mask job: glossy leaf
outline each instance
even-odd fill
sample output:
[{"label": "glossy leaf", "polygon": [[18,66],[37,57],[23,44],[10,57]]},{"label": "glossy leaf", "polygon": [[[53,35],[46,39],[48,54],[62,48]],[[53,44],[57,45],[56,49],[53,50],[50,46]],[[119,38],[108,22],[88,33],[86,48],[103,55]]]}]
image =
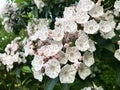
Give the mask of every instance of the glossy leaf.
[{"label": "glossy leaf", "polygon": [[27,73],[32,73],[32,72],[29,66],[23,66],[21,69],[22,72]]},{"label": "glossy leaf", "polygon": [[44,88],[46,90],[53,90],[53,89],[58,81],[58,77],[54,79],[47,78],[47,79],[45,83]]}]

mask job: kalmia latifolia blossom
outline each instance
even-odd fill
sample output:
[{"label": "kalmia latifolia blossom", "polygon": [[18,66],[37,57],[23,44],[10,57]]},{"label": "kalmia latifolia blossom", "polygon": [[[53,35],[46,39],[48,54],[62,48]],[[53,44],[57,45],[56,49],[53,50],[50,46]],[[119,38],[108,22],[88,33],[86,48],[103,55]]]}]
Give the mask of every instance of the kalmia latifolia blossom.
[{"label": "kalmia latifolia blossom", "polygon": [[[120,0],[116,0],[114,6],[115,9],[114,12],[115,10],[114,14],[118,17],[120,17]],[[114,55],[117,60],[120,61],[120,39],[117,43],[119,47],[115,52],[115,54]],[[116,30],[120,30],[120,21],[117,25]],[[117,15],[116,13],[117,11]],[[119,36],[120,38],[120,35]]]},{"label": "kalmia latifolia blossom", "polygon": [[32,69],[34,77],[40,81],[42,81],[45,75],[53,79],[59,76],[60,82],[63,83],[73,83],[75,79],[76,74],[78,74],[81,79],[85,80],[92,72],[90,68],[95,62],[93,52],[96,50],[95,45],[96,42],[91,39],[88,35],[91,34],[95,34],[100,33],[103,38],[108,39],[114,37],[114,29],[116,24],[114,21],[114,17],[111,13],[107,12],[105,12],[103,6],[90,0],[80,0],[76,6],[74,5],[75,6],[66,7],[63,13],[63,18],[56,18],[55,25],[55,27],[52,31],[49,27],[49,21],[45,19],[36,19],[32,21],[34,22],[29,22],[27,28],[28,36],[29,36],[26,40],[24,48],[25,54],[26,56],[31,55],[35,56],[32,62]]},{"label": "kalmia latifolia blossom", "polygon": [[7,45],[5,49],[5,53],[1,53],[0,56],[0,60],[4,66],[5,64],[8,72],[10,70],[13,68],[13,64],[16,63],[20,64],[21,63],[26,63],[26,60],[24,52],[21,50],[21,46],[23,45],[20,37],[16,37],[11,43]]},{"label": "kalmia latifolia blossom", "polygon": [[9,32],[13,31],[13,27],[16,22],[14,21],[17,20],[17,10],[19,9],[17,3],[14,2],[10,0],[0,0],[0,18],[2,18],[3,19],[2,24],[2,26],[3,24],[5,29],[8,33]]},{"label": "kalmia latifolia blossom", "polygon": [[[99,34],[105,39],[111,39],[116,35],[114,31],[116,27],[116,24],[114,20],[114,16],[118,16],[118,15],[120,11],[120,1],[118,0],[115,3],[114,7],[114,11],[105,11],[102,5],[101,4],[100,0],[96,3],[95,3],[91,0],[80,0],[77,5],[70,6],[65,8],[63,14],[63,18],[56,18],[55,25],[54,29],[52,31],[49,27],[50,20],[46,19],[34,19],[30,22],[28,22],[27,29],[26,29],[28,36],[22,42],[20,38],[15,38],[11,43],[7,45],[5,49],[5,53],[1,53],[0,56],[0,60],[5,66],[6,64],[7,70],[8,70],[12,69],[15,62],[21,63],[25,63],[26,61],[25,57],[29,56],[29,55],[33,56],[33,59],[31,63],[34,78],[42,82],[44,76],[48,76],[48,77],[53,79],[57,77],[59,77],[60,82],[63,83],[73,83],[77,73],[81,79],[84,80],[92,73],[91,68],[91,67],[95,62],[94,58],[94,54],[96,49],[95,46],[96,42],[89,37],[91,35],[100,33]],[[13,9],[13,2],[11,5],[11,2],[9,7],[9,3],[9,2],[1,0],[4,2],[0,7],[2,7],[0,11],[0,16],[4,17],[4,13],[5,15],[9,11],[10,7]],[[37,5],[38,9],[44,6],[44,3],[40,0],[34,0],[35,4]],[[115,56],[120,62],[120,49],[119,49],[115,51]],[[7,27],[6,25],[9,20],[10,19],[5,17],[3,21],[4,26]],[[97,89],[103,87],[98,87],[94,85],[94,87],[87,87],[90,88],[94,88],[98,90],[104,90],[102,89]],[[120,30],[120,24],[117,25],[117,30]],[[119,46],[120,48],[120,41],[118,41]],[[84,90],[88,90],[86,89],[81,89]]]}]

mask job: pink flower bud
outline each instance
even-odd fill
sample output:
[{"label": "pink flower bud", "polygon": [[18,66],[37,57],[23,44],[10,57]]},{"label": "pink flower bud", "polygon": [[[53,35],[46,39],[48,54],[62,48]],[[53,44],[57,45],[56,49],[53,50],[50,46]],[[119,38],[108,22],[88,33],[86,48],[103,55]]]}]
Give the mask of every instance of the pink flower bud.
[{"label": "pink flower bud", "polygon": [[65,43],[64,46],[65,48],[69,47],[69,44]]}]

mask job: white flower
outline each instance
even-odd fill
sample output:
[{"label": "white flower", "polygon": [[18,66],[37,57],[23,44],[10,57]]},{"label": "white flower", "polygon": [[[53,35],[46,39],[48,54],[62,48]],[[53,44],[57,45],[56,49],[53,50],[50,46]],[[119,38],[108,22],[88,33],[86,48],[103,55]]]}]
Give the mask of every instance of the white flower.
[{"label": "white flower", "polygon": [[116,35],[114,31],[114,30],[111,31],[106,33],[101,31],[100,30],[100,35],[105,39],[111,39]]},{"label": "white flower", "polygon": [[35,19],[36,23],[38,27],[39,30],[41,27],[47,26],[48,28],[50,21],[49,19],[42,18],[40,19]]},{"label": "white flower", "polygon": [[100,87],[96,86],[93,82],[93,89],[98,90],[105,90],[101,87],[103,86],[98,86]]},{"label": "white flower", "polygon": [[13,30],[13,24],[11,23],[6,23],[4,26],[5,30],[8,32],[12,32]]},{"label": "white flower", "polygon": [[6,25],[4,24],[9,23],[10,19],[9,17],[4,17],[2,23],[2,25]]},{"label": "white flower", "polygon": [[73,65],[66,64],[64,67],[63,66],[59,75],[60,79],[61,84],[62,83],[73,83],[75,79],[75,76],[77,71]]},{"label": "white flower", "polygon": [[12,55],[7,55],[6,53],[0,54],[0,60],[4,66],[5,64],[6,66],[7,71],[11,70],[13,67],[13,65],[16,61],[19,65],[22,61],[24,63],[26,61],[25,57],[22,58],[21,56],[20,58],[21,52],[17,52],[16,54]]},{"label": "white flower", "polygon": [[31,41],[27,41],[27,42],[24,46],[23,48],[25,53],[25,56],[29,56],[27,55],[31,54],[29,55],[34,54],[34,51],[32,47],[31,48],[32,42]]},{"label": "white flower", "polygon": [[43,66],[44,61],[42,60],[45,59],[41,56],[35,55],[33,60],[31,64],[32,64],[32,66],[35,70],[36,71],[42,70],[41,69]]},{"label": "white flower", "polygon": [[[106,20],[112,20],[110,21],[112,26],[113,25],[114,27],[115,21],[114,21],[114,15],[113,14],[110,14],[108,15]],[[113,24],[112,24],[113,23]]]},{"label": "white flower", "polygon": [[13,67],[13,65],[7,65],[6,68],[7,71],[9,72]]},{"label": "white flower", "polygon": [[90,17],[86,11],[78,11],[77,10],[75,19],[78,24],[82,24],[86,23],[89,19]]},{"label": "white flower", "polygon": [[72,20],[74,20],[75,16],[75,7],[73,6],[69,7],[65,7],[65,9],[63,13],[65,19]]},{"label": "white flower", "polygon": [[88,51],[93,52],[96,50],[95,43],[93,40],[89,39],[89,43],[90,47],[89,47]]},{"label": "white flower", "polygon": [[30,49],[28,48],[30,48],[29,45],[26,45],[22,48],[24,48],[25,56],[28,56],[29,54]]},{"label": "white flower", "polygon": [[76,9],[77,11],[82,10],[83,11],[87,11],[91,10],[94,6],[95,5],[93,1],[91,0],[80,0],[78,4],[77,5]]},{"label": "white flower", "polygon": [[106,21],[101,20],[99,24],[100,26],[100,31],[105,32],[106,33],[111,31],[114,30],[114,29],[116,25],[115,21],[112,19],[110,19]]},{"label": "white flower", "polygon": [[93,53],[92,53],[88,51],[86,51],[83,55],[83,61],[85,64],[85,65],[89,67],[95,63],[94,56],[93,58]]},{"label": "white flower", "polygon": [[59,51],[58,54],[58,59],[57,60],[62,64],[66,64],[68,60],[67,57],[66,57],[64,52],[63,51]]},{"label": "white flower", "polygon": [[114,6],[114,8],[120,12],[120,0],[116,0]]},{"label": "white flower", "polygon": [[107,10],[109,11],[106,11],[102,17],[106,20],[114,20],[114,18],[113,11]]},{"label": "white flower", "polygon": [[43,75],[42,71],[38,70],[40,71],[35,71],[33,67],[32,69],[34,78],[40,81],[41,83],[43,79]]},{"label": "white flower", "polygon": [[51,59],[46,63],[45,72],[45,74],[49,77],[54,79],[55,78],[57,77],[60,71],[61,70],[59,61],[56,60],[58,59],[53,59],[55,58]]},{"label": "white flower", "polygon": [[41,41],[45,41],[47,39],[48,35],[48,27],[47,26],[43,26],[40,28],[39,29],[35,34],[37,37],[38,35],[38,37]]},{"label": "white flower", "polygon": [[77,48],[75,47],[68,47],[67,49],[66,47],[66,51],[65,55],[68,59],[70,62],[77,62],[79,58],[80,59],[81,58],[81,54]]},{"label": "white flower", "polygon": [[63,25],[63,29],[65,32],[74,33],[77,31],[77,25],[74,21],[68,20],[64,22]]},{"label": "white flower", "polygon": [[[40,25],[46,21],[40,20],[39,23],[41,23],[35,26],[28,26],[27,29],[28,33],[33,35],[30,35],[30,39],[33,41],[34,40],[40,39],[41,41],[45,41],[47,39],[48,35],[48,31],[49,29],[47,25],[43,25],[43,26]],[[34,27],[34,30],[31,29]],[[42,23],[42,21],[43,21],[43,22]],[[35,30],[35,28],[36,28],[36,29]]]},{"label": "white flower", "polygon": [[39,39],[43,41],[47,39],[48,35],[48,30],[49,30],[48,26],[49,20],[45,19],[37,19],[39,20],[35,19],[34,18],[33,22],[29,22],[27,27],[27,31],[29,36],[31,40],[34,40]]},{"label": "white flower", "polygon": [[47,57],[48,57],[52,56],[56,54],[60,51],[61,51],[61,50],[63,46],[61,43],[62,42],[55,42],[57,43],[53,43],[50,45],[45,45],[43,46],[39,49],[37,50],[43,52],[43,54]]},{"label": "white flower", "polygon": [[62,41],[58,41],[51,40],[47,41],[52,45],[55,45],[55,47],[58,51],[59,48],[60,51],[63,47]]},{"label": "white flower", "polygon": [[9,4],[7,0],[0,0],[0,16],[1,16],[6,13],[8,12],[9,8]]},{"label": "white flower", "polygon": [[105,21],[101,20],[99,24],[100,25],[100,29],[101,31],[106,33],[112,31],[110,30],[114,30],[113,29],[111,25],[111,22],[107,21]]},{"label": "white flower", "polygon": [[[110,24],[113,30],[116,26],[116,21],[115,23],[114,18],[109,19],[108,21]],[[112,14],[111,16],[113,16]]]},{"label": "white flower", "polygon": [[38,9],[40,9],[45,6],[45,3],[41,0],[34,0],[35,3]]},{"label": "white flower", "polygon": [[58,27],[65,32],[74,33],[77,31],[77,24],[72,20],[70,20],[62,18],[56,18],[56,23],[55,21],[56,27]]},{"label": "white flower", "polygon": [[13,11],[17,11],[19,9],[18,4],[13,1],[12,3],[12,7]]},{"label": "white flower", "polygon": [[97,22],[93,19],[84,24],[84,32],[86,32],[88,34],[93,34],[97,33],[97,32],[99,29],[99,24],[97,24]]},{"label": "white flower", "polygon": [[89,13],[92,17],[99,17],[103,15],[104,13],[103,6],[96,5],[93,7],[94,8],[90,10]]},{"label": "white flower", "polygon": [[81,63],[80,66],[79,70],[78,68],[78,73],[81,79],[85,80],[87,76],[88,77],[91,73],[91,71],[89,67],[88,67],[83,63]]},{"label": "white flower", "polygon": [[85,88],[81,89],[82,90],[92,90],[91,87],[83,87]]},{"label": "white flower", "polygon": [[57,27],[57,28],[54,29],[56,30],[52,30],[52,38],[56,41],[61,41],[62,40],[64,36],[64,32],[61,28]]},{"label": "white flower", "polygon": [[89,49],[90,45],[89,47],[89,43],[88,36],[81,30],[79,30],[79,37],[75,42],[76,47],[81,51],[87,51],[85,50]]},{"label": "white flower", "polygon": [[[11,46],[12,45],[8,44],[5,49],[5,52],[8,54],[12,53],[11,52]],[[14,52],[13,53],[14,55]]]},{"label": "white flower", "polygon": [[7,71],[11,70],[13,68],[13,64],[16,58],[10,55],[6,55],[6,53],[2,53],[4,54],[0,54],[0,61],[3,65],[7,65],[6,66]]},{"label": "white flower", "polygon": [[28,38],[32,41],[34,41],[38,39],[38,34],[33,34],[35,35],[32,35]]},{"label": "white flower", "polygon": [[24,52],[18,52],[13,56],[16,58],[16,62],[20,64],[21,62],[26,63],[26,60]]},{"label": "white flower", "polygon": [[9,19],[11,18],[5,17],[4,17],[2,22],[2,26],[3,24],[5,29],[7,32],[12,32],[13,30],[13,22]]},{"label": "white flower", "polygon": [[116,50],[114,55],[116,59],[118,59],[120,62],[120,50],[118,50],[120,49]]},{"label": "white flower", "polygon": [[8,44],[5,49],[5,51],[7,54],[14,55],[17,50],[19,47],[19,45],[14,41],[12,41],[11,44]]},{"label": "white flower", "polygon": [[36,26],[32,23],[30,22],[28,22],[27,29],[26,30],[29,36],[33,35],[35,31],[34,27]]},{"label": "white flower", "polygon": [[14,61],[16,61],[14,57],[13,56],[4,54],[2,57],[3,58],[2,61],[3,65],[13,65]]},{"label": "white flower", "polygon": [[120,13],[118,10],[114,9],[114,14],[115,16],[119,16],[119,12]]},{"label": "white flower", "polygon": [[55,21],[56,19],[55,24],[56,27],[61,27],[62,29],[62,26],[67,19],[63,18],[56,18]]},{"label": "white flower", "polygon": [[116,30],[120,30],[120,24],[119,22],[116,28]]},{"label": "white flower", "polygon": [[19,61],[19,53],[17,52],[16,54],[12,56],[15,60],[14,61],[14,62],[18,62],[20,65],[21,61]]}]

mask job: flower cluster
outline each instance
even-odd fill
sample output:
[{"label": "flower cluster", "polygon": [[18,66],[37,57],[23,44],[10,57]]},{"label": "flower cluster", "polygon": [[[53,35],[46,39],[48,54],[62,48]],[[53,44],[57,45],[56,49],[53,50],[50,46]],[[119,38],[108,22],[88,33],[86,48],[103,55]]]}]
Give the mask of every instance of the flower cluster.
[{"label": "flower cluster", "polygon": [[23,53],[20,49],[21,45],[23,45],[21,41],[20,43],[20,37],[16,37],[11,43],[12,44],[8,44],[5,49],[5,53],[0,53],[0,60],[4,66],[5,64],[8,72],[10,70],[13,68],[13,64],[16,63],[20,64],[21,63],[25,63],[26,61],[25,57],[24,52]]},{"label": "flower cluster", "polygon": [[[17,12],[15,12],[19,9],[16,3],[11,1],[12,0],[7,1],[9,0],[0,0],[0,16],[3,20],[2,24],[3,24],[5,29],[7,32],[11,32],[13,30],[14,22],[15,24],[14,19],[17,19]],[[10,19],[10,17],[11,17],[11,18]]]},{"label": "flower cluster", "polygon": [[[54,30],[50,30],[48,26],[48,21],[44,19],[33,20],[33,22],[29,22],[27,28],[28,36],[29,36],[24,47],[26,57],[28,55],[34,55],[34,58],[32,62],[32,68],[34,76],[34,78],[39,79],[37,80],[42,81],[44,75],[47,75],[48,77],[53,79],[59,76],[61,83],[73,83],[77,72],[81,79],[83,79],[83,80],[91,74],[90,66],[94,64],[94,60],[93,53],[96,49],[95,46],[95,42],[89,38],[88,34],[96,34],[100,28],[100,24],[99,23],[101,19],[96,19],[99,17],[103,15],[104,14],[103,9],[103,7],[98,5],[101,9],[100,11],[100,9],[96,10],[97,8],[97,6],[93,1],[89,0],[85,0],[87,1],[80,0],[78,4],[75,6],[66,7],[63,13],[64,17],[62,18],[56,18],[55,26]],[[111,31],[115,27],[111,27],[109,31]],[[93,12],[95,12],[95,9],[97,13],[93,15]],[[104,27],[107,28],[107,25]]]},{"label": "flower cluster", "polygon": [[[100,33],[101,36],[106,39],[112,39],[115,35],[114,28],[115,30],[116,23],[114,19],[115,12],[111,11],[106,11],[105,13],[103,6],[101,6],[101,2],[100,0],[96,3],[95,3],[91,0],[80,0],[77,5],[66,7],[63,13],[63,18],[56,18],[54,30],[50,30],[48,26],[48,20],[44,19],[33,20],[33,22],[29,22],[27,28],[28,36],[29,36],[24,47],[25,52],[25,56],[32,55],[34,55],[34,58],[32,62],[32,69],[34,77],[34,78],[40,80],[38,81],[42,81],[44,75],[48,76],[48,77],[53,79],[59,76],[60,82],[63,83],[73,83],[75,79],[77,72],[81,79],[86,79],[91,73],[90,67],[94,64],[94,57],[93,52],[96,50],[95,45],[95,41],[89,38],[89,34],[95,34]],[[115,5],[115,11],[119,11],[116,4]],[[117,28],[119,29],[119,24]]]},{"label": "flower cluster", "polygon": [[118,12],[114,15],[118,16],[120,12],[120,0],[116,0],[114,5],[115,11],[116,12]]},{"label": "flower cluster", "polygon": [[[49,27],[49,22],[51,22],[47,19],[34,19],[30,22],[28,22],[27,29],[26,29],[28,36],[22,42],[19,38],[15,38],[11,43],[7,45],[5,49],[5,53],[1,54],[0,55],[0,61],[5,65],[6,65],[8,70],[13,68],[13,64],[16,62],[21,63],[21,62],[25,63],[26,61],[25,57],[29,56],[29,55],[33,56],[33,59],[31,63],[33,72],[34,78],[42,82],[43,78],[45,75],[53,79],[57,77],[59,77],[61,83],[73,83],[75,79],[76,74],[78,73],[79,77],[83,80],[84,80],[92,73],[91,68],[91,67],[95,62],[94,57],[94,53],[96,49],[95,44],[98,44],[88,36],[95,34],[99,34],[105,39],[112,39],[115,35],[115,31],[114,33],[115,28],[118,30],[120,29],[120,24],[118,24],[117,29],[116,27],[116,23],[114,20],[114,16],[118,16],[118,15],[120,11],[120,1],[116,1],[114,6],[115,8],[114,12],[112,11],[105,11],[103,7],[100,3],[101,3],[101,0],[100,0],[96,3],[95,3],[91,0],[80,0],[77,5],[69,6],[71,7],[66,7],[63,13],[63,18],[56,18],[55,25],[54,29],[52,31]],[[10,4],[6,1],[2,7],[6,12],[4,12],[0,10],[0,15],[4,18],[4,14],[8,13],[10,9],[15,10],[17,10],[13,8],[14,6],[12,2],[11,7],[12,8],[7,8],[7,4]],[[40,0],[34,0],[35,3],[39,10],[39,8],[44,6],[44,3]],[[120,60],[120,50],[117,50],[114,56]],[[9,19],[5,18],[3,22],[7,28],[6,23]],[[96,88],[102,88],[94,86],[95,89]],[[120,43],[119,41],[119,45],[120,47]],[[7,29],[9,32],[10,30]],[[87,89],[82,89],[85,90]]]},{"label": "flower cluster", "polygon": [[[24,47],[25,55],[25,56],[30,55],[34,55],[34,58],[32,62],[32,68],[34,76],[34,77],[40,81],[42,81],[44,75],[46,75],[49,77],[54,79],[55,78],[59,76],[60,78],[61,83],[73,83],[77,70],[80,76],[83,80],[88,76],[91,74],[90,66],[94,64],[93,51],[95,51],[94,41],[90,40],[86,34],[81,30],[77,30],[77,26],[78,25],[74,22],[69,22],[75,25],[76,25],[75,27],[73,26],[71,27],[72,24],[67,24],[67,26],[62,26],[66,24],[64,22],[63,25],[58,25],[59,23],[58,21],[62,22],[61,19],[56,19],[56,25],[54,30],[50,30],[48,26],[48,23],[49,21],[45,19],[38,19],[40,20],[34,20],[32,23],[28,23],[27,29],[28,35],[29,36]],[[76,45],[73,45],[73,41],[75,38]],[[70,32],[64,30],[68,30],[65,28],[67,28],[71,29]],[[82,57],[81,53],[82,51],[85,52]],[[72,29],[73,28],[75,28],[76,30],[71,32]],[[87,40],[84,44],[84,40],[82,39],[86,39]],[[79,41],[79,40],[81,40],[80,44]],[[61,29],[64,28],[66,29]]]},{"label": "flower cluster", "polygon": [[[114,14],[116,17],[120,17],[120,0],[116,0],[114,6],[115,10],[114,8]],[[120,62],[120,41],[118,41],[118,43],[119,49],[116,50],[114,55],[116,59],[118,59]],[[116,28],[116,30],[120,30],[120,22],[119,22]]]}]

